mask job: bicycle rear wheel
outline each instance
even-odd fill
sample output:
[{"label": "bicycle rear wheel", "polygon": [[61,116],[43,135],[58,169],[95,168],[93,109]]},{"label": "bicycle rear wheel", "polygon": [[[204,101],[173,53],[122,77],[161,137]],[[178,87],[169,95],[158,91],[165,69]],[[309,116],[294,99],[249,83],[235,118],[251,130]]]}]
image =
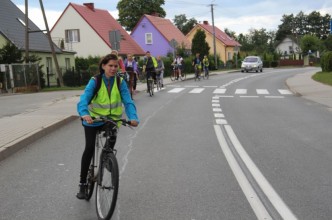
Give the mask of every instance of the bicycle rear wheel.
[{"label": "bicycle rear wheel", "polygon": [[115,209],[117,199],[119,183],[119,173],[118,164],[115,155],[112,153],[108,153],[104,155],[100,165],[99,172],[98,183],[96,187],[96,207],[98,218],[100,220],[109,220],[112,216]]}]

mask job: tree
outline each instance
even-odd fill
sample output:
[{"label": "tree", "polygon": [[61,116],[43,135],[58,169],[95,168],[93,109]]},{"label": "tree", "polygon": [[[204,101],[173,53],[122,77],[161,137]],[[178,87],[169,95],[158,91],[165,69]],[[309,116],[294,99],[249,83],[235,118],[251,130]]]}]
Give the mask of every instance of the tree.
[{"label": "tree", "polygon": [[233,31],[227,28],[225,28],[224,31],[227,35],[234,39],[236,39],[236,35],[235,31]]},{"label": "tree", "polygon": [[164,9],[160,6],[165,4],[165,0],[120,0],[117,5],[117,8],[119,12],[119,16],[118,21],[127,31],[132,31],[132,30],[138,22],[141,17],[145,14],[157,14],[161,17],[165,17],[166,15],[166,11],[165,13]]},{"label": "tree", "polygon": [[332,35],[329,35],[323,42],[324,45],[326,50],[328,51],[332,51]]},{"label": "tree", "polygon": [[181,14],[179,15],[175,15],[174,19],[173,20],[175,26],[185,35],[198,23],[196,19],[195,18],[187,19],[185,14]]},{"label": "tree", "polygon": [[22,63],[23,61],[22,57],[22,52],[13,44],[9,42],[7,42],[2,49],[1,47],[0,50],[0,63],[6,64],[17,63]]},{"label": "tree", "polygon": [[192,54],[200,53],[198,54],[202,55],[208,55],[209,53],[210,48],[208,44],[205,39],[206,39],[206,35],[204,31],[199,29],[200,30],[197,30],[192,40],[192,45],[191,50]]},{"label": "tree", "polygon": [[317,36],[313,35],[307,35],[303,36],[300,42],[300,45],[301,49],[305,54],[309,52],[309,50],[313,52],[316,51],[318,51],[320,49],[321,43],[320,39]]}]

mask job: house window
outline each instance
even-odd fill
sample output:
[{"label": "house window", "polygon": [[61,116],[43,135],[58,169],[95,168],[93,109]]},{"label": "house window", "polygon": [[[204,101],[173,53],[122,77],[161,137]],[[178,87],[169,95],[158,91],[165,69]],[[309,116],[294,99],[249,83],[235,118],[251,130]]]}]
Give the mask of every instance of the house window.
[{"label": "house window", "polygon": [[80,36],[79,29],[67,29],[69,30],[65,30],[65,35],[66,43],[80,42]]},{"label": "house window", "polygon": [[66,70],[70,70],[71,69],[70,62],[70,58],[65,58],[65,60]]},{"label": "house window", "polygon": [[293,52],[293,47],[291,46],[289,46],[289,53],[292,54]]},{"label": "house window", "polygon": [[148,44],[152,44],[153,42],[152,37],[152,33],[146,33],[145,36],[145,43]]},{"label": "house window", "polygon": [[226,60],[232,60],[232,53],[230,52],[228,52],[228,59]]}]

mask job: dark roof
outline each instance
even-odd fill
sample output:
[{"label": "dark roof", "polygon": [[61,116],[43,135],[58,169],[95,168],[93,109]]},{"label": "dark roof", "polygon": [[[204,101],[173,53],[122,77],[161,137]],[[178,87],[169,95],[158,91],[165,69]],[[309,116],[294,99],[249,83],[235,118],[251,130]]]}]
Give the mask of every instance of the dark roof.
[{"label": "dark roof", "polygon": [[111,44],[109,40],[109,35],[110,31],[115,30],[120,30],[120,32],[122,39],[120,42],[120,49],[119,54],[126,54],[131,53],[137,55],[144,55],[145,53],[143,50],[132,38],[123,28],[111,15],[107,10],[99,9],[95,8],[91,8],[88,6],[75,4],[70,2],[66,9],[71,5],[82,17],[87,23],[100,37],[111,49]]},{"label": "dark roof", "polygon": [[[21,50],[25,50],[25,25],[19,21],[25,22],[25,14],[13,3],[9,0],[1,0],[0,15],[0,34],[4,36],[8,40]],[[47,36],[41,32],[29,33],[29,51],[42,52],[51,52],[51,50]],[[38,31],[40,30],[29,18],[29,27],[30,31]],[[55,44],[55,52],[62,52]]]}]

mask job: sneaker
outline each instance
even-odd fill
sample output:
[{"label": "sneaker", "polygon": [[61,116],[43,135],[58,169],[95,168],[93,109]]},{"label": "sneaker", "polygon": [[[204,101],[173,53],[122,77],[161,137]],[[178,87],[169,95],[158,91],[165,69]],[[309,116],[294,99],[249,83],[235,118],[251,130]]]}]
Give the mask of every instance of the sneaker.
[{"label": "sneaker", "polygon": [[76,195],[77,198],[82,200],[83,199],[87,198],[86,197],[87,185],[86,183],[80,183],[79,186],[79,191]]},{"label": "sneaker", "polygon": [[164,86],[162,83],[161,85],[162,89]]}]

